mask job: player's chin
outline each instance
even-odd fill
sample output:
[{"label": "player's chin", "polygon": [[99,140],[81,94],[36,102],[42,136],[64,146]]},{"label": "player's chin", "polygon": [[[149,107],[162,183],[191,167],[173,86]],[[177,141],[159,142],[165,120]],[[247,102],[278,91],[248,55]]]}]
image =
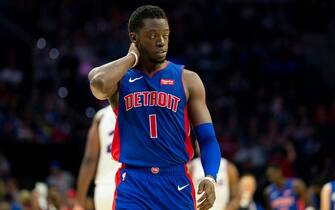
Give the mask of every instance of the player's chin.
[{"label": "player's chin", "polygon": [[166,56],[162,56],[160,57],[156,57],[152,59],[151,59],[153,63],[157,63],[158,64],[162,63],[166,60]]},{"label": "player's chin", "polygon": [[166,59],[167,53],[166,51],[162,52],[157,52],[154,54],[154,58],[158,61],[164,61]]}]

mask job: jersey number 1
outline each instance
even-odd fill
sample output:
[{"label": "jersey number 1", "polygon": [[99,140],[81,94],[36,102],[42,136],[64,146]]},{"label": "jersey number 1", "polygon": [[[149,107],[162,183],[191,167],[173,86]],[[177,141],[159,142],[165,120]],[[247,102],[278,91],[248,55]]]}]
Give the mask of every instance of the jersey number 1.
[{"label": "jersey number 1", "polygon": [[150,137],[152,138],[156,138],[158,137],[157,130],[157,121],[156,114],[150,114],[149,117],[149,121],[150,133]]}]

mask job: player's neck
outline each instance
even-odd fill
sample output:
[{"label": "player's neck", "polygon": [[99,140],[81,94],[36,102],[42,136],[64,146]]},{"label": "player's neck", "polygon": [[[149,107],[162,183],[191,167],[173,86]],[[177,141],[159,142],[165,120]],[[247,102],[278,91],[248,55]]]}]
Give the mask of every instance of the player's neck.
[{"label": "player's neck", "polygon": [[277,181],[276,184],[279,188],[283,188],[285,183],[285,179],[281,179]]},{"label": "player's neck", "polygon": [[138,67],[140,70],[150,75],[154,74],[155,72],[160,70],[166,66],[167,62],[166,60],[161,63],[155,63],[148,61],[140,61]]}]

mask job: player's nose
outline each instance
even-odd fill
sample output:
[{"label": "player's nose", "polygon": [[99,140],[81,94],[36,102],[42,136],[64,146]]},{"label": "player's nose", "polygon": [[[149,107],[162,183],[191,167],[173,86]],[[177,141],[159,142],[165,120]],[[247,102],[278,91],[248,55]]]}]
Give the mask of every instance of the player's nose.
[{"label": "player's nose", "polygon": [[162,47],[165,46],[167,42],[163,36],[159,36],[157,39],[156,44],[158,47]]}]

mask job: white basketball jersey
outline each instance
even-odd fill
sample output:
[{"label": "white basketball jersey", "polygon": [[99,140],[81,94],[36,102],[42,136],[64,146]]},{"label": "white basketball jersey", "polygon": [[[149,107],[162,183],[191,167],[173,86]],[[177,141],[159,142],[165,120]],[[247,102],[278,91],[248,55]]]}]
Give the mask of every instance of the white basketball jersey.
[{"label": "white basketball jersey", "polygon": [[[209,209],[213,210],[224,210],[229,200],[230,195],[229,194],[229,184],[227,168],[228,163],[226,159],[222,158],[221,159],[219,171],[217,177],[217,183],[215,187],[216,197],[215,203],[214,204],[212,208]],[[191,171],[192,175],[192,179],[194,184],[196,195],[196,200],[197,200],[202,196],[197,194],[198,188],[198,187],[200,183],[204,177],[204,173],[200,158],[194,158],[189,164],[189,168],[193,170]]]},{"label": "white basketball jersey", "polygon": [[115,185],[115,175],[118,169],[121,165],[120,163],[113,160],[111,154],[111,146],[114,134],[114,130],[116,121],[115,113],[113,111],[111,106],[107,106],[98,112],[95,117],[100,119],[99,127],[98,127],[100,143],[100,153],[95,180],[95,184],[110,184]]}]

